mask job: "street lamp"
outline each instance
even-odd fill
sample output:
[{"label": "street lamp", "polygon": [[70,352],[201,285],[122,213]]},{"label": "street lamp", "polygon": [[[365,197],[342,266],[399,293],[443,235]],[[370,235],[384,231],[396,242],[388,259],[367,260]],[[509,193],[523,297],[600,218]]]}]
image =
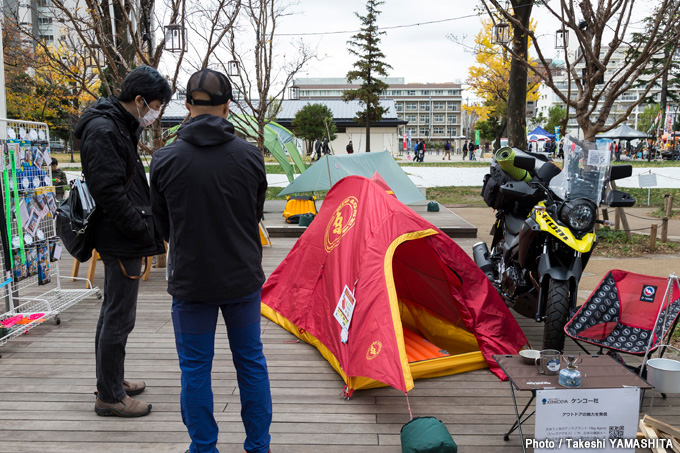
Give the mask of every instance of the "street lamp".
[{"label": "street lamp", "polygon": [[227,72],[228,76],[233,77],[238,77],[240,74],[240,69],[238,61],[234,60],[232,60],[227,62]]},{"label": "street lamp", "polygon": [[186,44],[183,27],[179,24],[171,24],[164,27],[165,39],[165,50],[172,52],[181,52],[186,50],[185,45]]},{"label": "street lamp", "polygon": [[563,49],[567,48],[569,41],[569,31],[563,28],[556,31],[555,38],[555,49]]},{"label": "street lamp", "polygon": [[300,94],[300,90],[299,87],[297,87],[293,86],[289,88],[289,96],[291,100],[298,100],[300,99],[299,92]]},{"label": "street lamp", "polygon": [[510,29],[509,24],[502,20],[493,26],[493,43],[498,44],[505,45],[509,43],[510,39]]},{"label": "street lamp", "polygon": [[100,51],[99,46],[93,45],[95,46],[92,46],[88,55],[86,59],[86,67],[89,68],[97,68],[100,60]]}]

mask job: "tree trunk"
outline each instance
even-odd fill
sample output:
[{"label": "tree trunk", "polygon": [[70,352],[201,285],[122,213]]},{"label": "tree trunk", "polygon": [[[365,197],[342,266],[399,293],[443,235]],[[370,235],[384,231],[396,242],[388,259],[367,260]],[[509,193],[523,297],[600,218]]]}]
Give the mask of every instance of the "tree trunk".
[{"label": "tree trunk", "polygon": [[[493,144],[493,148],[494,152],[501,148],[501,139],[505,131],[508,124],[508,120],[507,118],[503,118],[501,123],[500,125],[496,127],[496,134],[495,139]],[[522,149],[526,149],[526,146],[525,148]],[[525,138],[526,140],[526,135]]]},{"label": "tree trunk", "polygon": [[[662,125],[665,125],[666,112],[667,104],[668,82],[668,75],[670,68],[664,71],[662,75],[661,87],[660,94],[660,107],[662,114]],[[664,63],[670,58],[668,46],[664,50]]]},{"label": "tree trunk", "polygon": [[266,124],[263,118],[257,118],[258,127],[257,136],[257,141],[256,139],[257,146],[261,151],[263,159],[265,155],[265,128]]},{"label": "tree trunk", "polygon": [[[370,121],[368,118],[366,121],[366,152],[370,152]],[[366,116],[368,117],[368,113]]]},{"label": "tree trunk", "polygon": [[[528,76],[527,71],[522,61],[526,61],[528,56],[528,34],[523,31],[522,26],[513,26],[512,50],[515,54],[523,57],[520,59],[513,56],[511,62],[507,108],[508,141],[510,146],[522,149],[527,149],[526,112],[526,97]],[[532,10],[533,0],[516,0],[512,2],[514,15],[521,23],[525,29],[528,29]]]}]

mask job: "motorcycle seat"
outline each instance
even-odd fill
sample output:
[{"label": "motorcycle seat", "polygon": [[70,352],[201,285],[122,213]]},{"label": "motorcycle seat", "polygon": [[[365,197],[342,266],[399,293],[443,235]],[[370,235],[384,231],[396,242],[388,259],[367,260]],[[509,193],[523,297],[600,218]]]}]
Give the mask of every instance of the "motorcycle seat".
[{"label": "motorcycle seat", "polygon": [[518,235],[522,226],[526,219],[527,218],[512,214],[506,215],[504,220],[505,226],[506,231],[513,235]]}]

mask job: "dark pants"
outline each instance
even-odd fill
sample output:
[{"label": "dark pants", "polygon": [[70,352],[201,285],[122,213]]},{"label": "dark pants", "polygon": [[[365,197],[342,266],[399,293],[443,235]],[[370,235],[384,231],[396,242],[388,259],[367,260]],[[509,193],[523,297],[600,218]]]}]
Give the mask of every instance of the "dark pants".
[{"label": "dark pants", "polygon": [[[134,328],[135,323],[139,280],[130,279],[123,274],[117,257],[101,255],[105,268],[104,296],[96,331],[95,344],[97,387],[100,399],[105,402],[112,403],[123,400],[126,394],[123,388],[125,351],[128,336]],[[141,258],[134,258],[130,259],[122,258],[122,262],[128,275],[133,276],[140,275],[142,262]]]},{"label": "dark pants", "polygon": [[181,372],[181,394],[180,398],[182,419],[187,428],[192,441],[189,452],[194,453],[215,453],[218,434],[218,427],[213,414],[214,408],[211,375],[217,319],[219,310],[225,322],[234,365],[236,369],[241,406],[241,415],[246,434],[244,449],[248,452],[263,453],[268,451],[270,440],[269,428],[272,420],[272,404],[267,366],[260,337],[260,290],[247,296],[216,302],[191,302],[173,298],[172,317]]}]

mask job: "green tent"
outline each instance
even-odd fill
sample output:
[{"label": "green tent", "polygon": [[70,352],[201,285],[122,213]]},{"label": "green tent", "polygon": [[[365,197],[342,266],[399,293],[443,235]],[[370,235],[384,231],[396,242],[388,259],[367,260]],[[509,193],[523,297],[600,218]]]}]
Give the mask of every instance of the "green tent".
[{"label": "green tent", "polygon": [[[275,122],[270,122],[265,127],[265,146],[273,155],[282,167],[290,182],[294,181],[293,168],[285,155],[287,150],[293,161],[298,173],[303,173],[307,168],[295,144],[295,137],[289,130]],[[230,114],[229,119],[237,128],[251,136],[256,135],[257,125],[255,118],[251,116],[239,114]],[[168,130],[168,136],[179,130],[180,124]],[[171,143],[175,140],[175,136],[166,143],[166,145]]]},{"label": "green tent", "polygon": [[274,121],[266,125],[278,135],[279,139],[284,145],[292,159],[294,164],[297,169],[299,174],[303,173],[307,169],[307,165],[304,162],[295,142],[295,138],[292,132]]},{"label": "green tent", "polygon": [[394,192],[397,198],[405,204],[426,200],[423,195],[393,158],[389,152],[359,153],[338,156],[326,155],[314,164],[277,195],[283,196],[288,194],[330,190],[333,185],[345,176],[356,175],[370,178],[377,171]]},{"label": "green tent", "polygon": [[[293,172],[294,170],[286,155],[287,149],[299,173],[305,172],[306,168],[301,156],[295,145],[293,134],[285,128],[274,122],[269,122],[264,129],[264,146],[272,154],[283,169],[290,182],[294,180]],[[237,130],[243,131],[248,135],[252,137],[257,135],[257,121],[253,116],[241,114],[232,114],[227,118],[233,123]]]}]

